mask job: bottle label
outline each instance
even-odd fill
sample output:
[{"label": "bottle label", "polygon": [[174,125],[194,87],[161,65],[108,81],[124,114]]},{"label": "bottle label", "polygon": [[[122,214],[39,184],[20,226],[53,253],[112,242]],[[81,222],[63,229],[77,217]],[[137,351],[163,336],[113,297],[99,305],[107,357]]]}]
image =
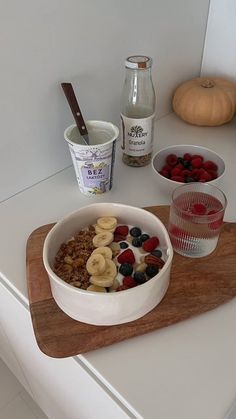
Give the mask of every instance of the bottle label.
[{"label": "bottle label", "polygon": [[154,119],[155,113],[146,118],[130,118],[125,116],[121,113],[122,132],[123,138],[122,145],[122,149],[125,154],[133,156],[143,156],[148,154],[152,152],[153,142]]}]

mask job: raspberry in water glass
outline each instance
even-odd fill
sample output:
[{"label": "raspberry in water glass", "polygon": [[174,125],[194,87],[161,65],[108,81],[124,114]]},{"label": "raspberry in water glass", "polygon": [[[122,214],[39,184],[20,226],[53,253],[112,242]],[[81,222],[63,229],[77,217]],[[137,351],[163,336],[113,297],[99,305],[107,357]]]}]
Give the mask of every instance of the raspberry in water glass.
[{"label": "raspberry in water glass", "polygon": [[172,202],[170,208],[170,216],[168,229],[173,248],[176,252],[189,257],[196,258],[206,256],[213,252],[216,247],[223,222],[224,213],[227,204],[227,200],[223,192],[215,186],[204,183],[192,183],[185,184],[175,189],[172,196]]}]

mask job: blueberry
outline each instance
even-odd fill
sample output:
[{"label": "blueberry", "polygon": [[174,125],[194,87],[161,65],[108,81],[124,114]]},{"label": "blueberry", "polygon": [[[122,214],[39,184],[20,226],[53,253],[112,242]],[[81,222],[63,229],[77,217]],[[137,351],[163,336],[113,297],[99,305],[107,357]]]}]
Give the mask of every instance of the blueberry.
[{"label": "blueberry", "polygon": [[125,242],[120,242],[120,247],[121,249],[125,249],[128,248],[128,244]]},{"label": "blueberry", "polygon": [[133,237],[137,237],[141,236],[142,233],[140,228],[138,227],[134,227],[130,229],[130,235]]},{"label": "blueberry", "polygon": [[184,159],[180,157],[178,157],[177,162],[183,164],[184,166]]},{"label": "blueberry", "polygon": [[161,250],[158,249],[153,251],[152,250],[151,255],[158,257],[159,258],[163,257],[162,256],[162,254]]},{"label": "blueberry", "polygon": [[148,265],[146,269],[146,274],[149,275],[147,276],[151,278],[153,277],[159,272],[159,268],[155,265]]},{"label": "blueberry", "polygon": [[134,278],[137,284],[142,284],[146,282],[146,277],[144,272],[135,272],[134,274]]},{"label": "blueberry", "polygon": [[123,265],[122,263],[119,269],[119,271],[122,275],[126,276],[130,276],[132,274],[133,270],[133,269],[132,265],[128,263],[124,263]]},{"label": "blueberry", "polygon": [[140,237],[135,237],[134,239],[133,237],[132,244],[134,247],[140,247],[142,246],[142,242]]},{"label": "blueberry", "polygon": [[184,160],[183,163],[184,168],[187,169],[190,167],[191,163],[190,161]]},{"label": "blueberry", "polygon": [[188,183],[195,182],[194,178],[190,177],[186,177],[186,183]]},{"label": "blueberry", "polygon": [[150,238],[151,237],[147,234],[145,233],[141,235],[140,238],[142,242],[143,242]]}]

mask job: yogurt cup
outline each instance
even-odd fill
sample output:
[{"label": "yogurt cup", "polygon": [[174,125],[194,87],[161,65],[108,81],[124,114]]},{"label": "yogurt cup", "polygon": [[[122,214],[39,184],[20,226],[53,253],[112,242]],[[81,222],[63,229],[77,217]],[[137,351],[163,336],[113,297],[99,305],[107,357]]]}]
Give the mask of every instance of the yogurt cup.
[{"label": "yogurt cup", "polygon": [[87,196],[93,196],[107,192],[112,188],[113,176],[113,171],[115,159],[115,155],[116,141],[119,135],[119,130],[116,126],[109,122],[92,120],[94,121],[86,121],[86,125],[88,132],[90,144],[86,145],[75,123],[67,128],[64,133],[64,137],[68,144],[72,159],[80,191]]}]

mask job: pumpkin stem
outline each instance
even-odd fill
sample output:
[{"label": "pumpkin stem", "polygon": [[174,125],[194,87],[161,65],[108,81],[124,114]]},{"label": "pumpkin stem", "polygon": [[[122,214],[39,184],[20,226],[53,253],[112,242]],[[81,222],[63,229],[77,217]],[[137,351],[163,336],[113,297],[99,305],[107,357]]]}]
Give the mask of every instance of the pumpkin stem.
[{"label": "pumpkin stem", "polygon": [[211,88],[215,86],[215,82],[214,84],[213,80],[207,79],[203,79],[202,83],[201,81],[201,86],[205,88]]}]

